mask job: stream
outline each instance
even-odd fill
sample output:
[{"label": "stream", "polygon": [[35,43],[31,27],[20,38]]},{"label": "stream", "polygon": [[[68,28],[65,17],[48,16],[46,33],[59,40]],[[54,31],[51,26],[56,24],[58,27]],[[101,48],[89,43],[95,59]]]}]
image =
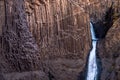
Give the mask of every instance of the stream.
[{"label": "stream", "polygon": [[87,80],[97,80],[97,76],[98,72],[97,73],[98,69],[96,59],[96,48],[97,40],[98,40],[95,36],[95,34],[92,23],[90,23],[90,28],[92,40],[92,48],[89,55],[88,61],[88,65],[87,69],[88,67],[87,72]]}]

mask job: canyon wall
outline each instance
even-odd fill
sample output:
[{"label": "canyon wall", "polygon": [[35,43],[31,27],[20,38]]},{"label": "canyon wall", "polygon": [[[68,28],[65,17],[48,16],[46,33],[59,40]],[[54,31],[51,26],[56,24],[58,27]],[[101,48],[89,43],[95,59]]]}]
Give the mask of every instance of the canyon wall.
[{"label": "canyon wall", "polygon": [[[1,63],[0,67],[2,72],[1,76],[5,77],[5,79],[10,80],[8,79],[14,80],[18,79],[18,80],[22,79],[23,80],[29,79],[36,80],[53,80],[51,79],[58,80],[74,80],[78,78],[79,74],[79,72],[81,72],[85,66],[86,60],[87,55],[90,49],[90,44],[91,40],[90,39],[89,22],[89,18],[88,14],[84,13],[80,7],[76,7],[71,1],[61,0],[25,0],[23,3],[23,0],[6,0],[5,3],[1,3],[3,8],[3,9],[0,10],[6,13],[1,15],[4,19],[5,17],[5,23],[3,23],[0,27],[3,32],[2,31],[1,57]],[[5,1],[0,1],[3,2]]]},{"label": "canyon wall", "polygon": [[97,48],[99,56],[100,56],[102,65],[102,69],[101,80],[120,80],[120,61],[119,63],[120,59],[120,38],[119,40],[120,36],[120,32],[119,34],[120,29],[119,24],[120,26],[120,19],[116,21],[111,29],[109,30],[105,39],[99,41],[98,44]]},{"label": "canyon wall", "polygon": [[[98,60],[99,64],[101,64],[101,68],[100,70],[101,74],[100,76],[100,80],[120,80],[120,65],[119,61],[120,59],[120,35],[119,30],[120,32],[120,18],[118,18],[118,19],[114,21],[113,25],[107,33],[106,37],[105,38],[98,41],[97,50],[97,54],[99,57],[101,61]],[[89,17],[93,18],[93,20],[92,18],[93,22],[97,22],[101,20],[103,20],[103,19],[105,15],[104,11],[109,9],[107,8],[110,7],[112,3],[112,1],[108,1],[106,2],[102,1],[105,2],[98,7],[100,8],[96,9],[97,7],[92,8],[93,10],[92,9],[93,13],[95,11],[99,13],[90,14],[92,15]],[[113,1],[113,7],[115,11],[114,15],[111,17],[114,17],[119,14],[120,16],[120,0],[115,0],[117,1]],[[102,11],[102,16],[101,14]]]},{"label": "canyon wall", "polygon": [[[119,63],[120,59],[120,32],[119,34],[120,28],[120,18],[116,20],[113,25],[108,32],[105,38],[99,41],[98,44],[97,48],[100,59],[101,57],[102,69],[101,80],[120,80],[120,61]],[[116,10],[120,15],[120,1],[118,1],[120,0],[116,1],[115,6]]]},{"label": "canyon wall", "polygon": [[[112,2],[108,0],[4,0],[0,0],[0,11],[3,13],[0,13],[0,61],[0,79],[11,80],[48,80],[77,80],[79,76],[81,76],[80,72],[84,72],[86,64],[88,54],[91,48],[91,37],[89,27],[90,18],[94,22],[101,20],[107,8],[109,8]],[[119,20],[118,20],[108,33],[106,38],[98,42],[98,53],[102,63],[102,68],[101,80],[105,80],[111,76],[111,80],[119,80],[119,74],[120,76],[119,69],[119,33]],[[116,0],[116,5],[118,5],[119,1],[120,0]],[[106,71],[111,68],[111,71]],[[81,77],[80,80],[84,80]],[[114,64],[114,67],[111,66]]]},{"label": "canyon wall", "polygon": [[[27,20],[29,24],[30,29],[39,47],[42,63],[42,67],[44,72],[48,75],[50,80],[77,80],[78,76],[79,76],[79,72],[81,72],[85,66],[86,60],[87,55],[90,49],[90,44],[91,40],[90,39],[89,22],[89,18],[88,14],[83,11],[83,9],[78,6],[75,5],[77,4],[72,4],[73,2],[65,0],[44,0],[42,1],[36,0],[32,1],[26,1],[26,8],[27,16]],[[79,1],[77,0],[74,2],[79,3]]]}]

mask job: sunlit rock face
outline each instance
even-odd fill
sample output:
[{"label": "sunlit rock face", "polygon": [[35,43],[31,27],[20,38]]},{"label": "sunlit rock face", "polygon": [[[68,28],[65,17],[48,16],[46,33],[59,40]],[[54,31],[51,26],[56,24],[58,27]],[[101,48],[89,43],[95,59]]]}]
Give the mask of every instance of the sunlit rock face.
[{"label": "sunlit rock face", "polygon": [[[0,72],[1,70],[3,76],[8,80],[12,79],[13,80],[66,80],[77,80],[78,74],[82,71],[85,66],[86,59],[88,52],[90,50],[90,46],[91,38],[90,40],[89,20],[89,16],[88,14],[83,12],[82,8],[78,7],[70,2],[72,1],[62,0],[9,0],[11,1],[7,0],[6,5],[7,9],[2,9],[3,11],[6,10],[6,14],[9,16],[5,16],[6,18],[6,26],[3,22],[3,25],[5,25],[2,30],[5,30],[3,35],[1,35],[5,37],[0,45],[2,46],[2,51],[0,47],[0,51],[3,53],[1,54],[0,55]],[[76,0],[77,3],[82,0]],[[0,25],[0,30],[1,28],[1,23]],[[2,15],[1,12],[0,15]],[[25,3],[25,8],[24,6]]]},{"label": "sunlit rock face", "polygon": [[[28,0],[27,2],[26,0],[26,6],[27,20],[29,24],[30,29],[32,33],[35,38],[40,50],[41,59],[43,63],[41,67],[45,72],[48,75],[53,77],[50,77],[50,80],[77,80],[77,78],[79,74],[79,72],[81,72],[85,66],[86,59],[90,46],[91,39],[88,38],[90,38],[89,21],[89,15],[83,11],[84,10],[80,7],[78,7],[76,3],[80,3],[80,2],[84,3],[88,0],[84,0],[83,2],[80,0],[44,0],[41,2],[42,0],[36,0],[32,1]],[[33,8],[29,7],[32,6],[33,6]],[[84,5],[86,4],[82,4],[80,5]]]},{"label": "sunlit rock face", "polygon": [[[1,20],[4,20],[4,7],[3,9],[4,4],[4,0],[1,0],[0,1],[0,12],[0,38],[5,36],[1,34],[5,31],[6,31],[8,37],[9,37],[5,44],[1,43],[6,40],[0,40],[0,48],[0,62],[0,71],[2,72],[6,72],[5,74],[3,73],[0,74],[0,79],[4,77],[5,77],[9,80],[11,78],[14,80],[26,80],[30,79],[41,80],[77,80],[78,75],[79,77],[79,72],[84,72],[85,65],[87,58],[88,53],[91,47],[91,40],[89,22],[89,14],[93,21],[94,22],[95,22],[102,18],[102,16],[106,10],[111,4],[111,0],[57,0],[5,0],[6,2],[7,1],[7,8],[8,6],[7,12],[10,14],[7,16],[8,28],[9,30],[6,29],[6,27],[2,28],[5,24]],[[120,34],[119,33],[119,27],[118,29],[119,22],[114,24],[118,25],[117,26],[111,28],[106,37],[106,40],[100,41],[98,47],[100,51],[98,51],[102,60],[103,70],[101,78],[103,80],[105,80],[109,72],[108,70],[112,64],[108,61],[115,63],[115,71],[117,71],[109,75],[113,80],[118,80],[120,79],[116,76],[119,76],[119,46],[118,48],[119,40],[119,36],[115,36]],[[18,9],[21,1],[25,1],[25,8],[26,14],[25,12],[21,14]],[[28,22],[28,26],[23,27],[21,26],[24,22]],[[24,21],[18,19],[20,16],[26,20],[22,20]],[[119,0],[113,0],[117,3],[116,4],[117,6]],[[108,57],[114,54],[114,58],[110,57]],[[20,35],[25,35],[26,37],[24,38]],[[111,65],[107,67],[106,63]],[[117,48],[115,48],[111,46],[115,46]],[[6,55],[4,52],[2,51],[6,51]],[[26,16],[27,19],[25,19],[25,14]],[[80,3],[79,5],[75,3]],[[2,47],[4,44],[4,48]],[[20,7],[22,10],[23,8]],[[112,78],[117,77],[114,79]],[[112,51],[115,50],[115,52]],[[18,1],[16,2],[13,1]],[[17,10],[18,12],[15,11]],[[22,24],[20,23],[23,22]],[[104,49],[102,48],[105,47]],[[14,75],[14,79],[13,78]]]}]

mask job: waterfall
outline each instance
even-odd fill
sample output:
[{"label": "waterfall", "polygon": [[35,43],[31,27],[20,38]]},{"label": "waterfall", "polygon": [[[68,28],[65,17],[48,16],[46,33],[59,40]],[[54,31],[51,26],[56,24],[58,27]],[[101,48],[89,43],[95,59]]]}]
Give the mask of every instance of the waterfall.
[{"label": "waterfall", "polygon": [[98,40],[95,36],[95,34],[92,23],[90,23],[90,27],[92,39],[92,50],[90,52],[88,61],[88,65],[87,69],[88,67],[87,74],[87,80],[97,80],[97,76],[98,72],[96,71],[98,71],[96,59],[96,48],[97,40]]}]

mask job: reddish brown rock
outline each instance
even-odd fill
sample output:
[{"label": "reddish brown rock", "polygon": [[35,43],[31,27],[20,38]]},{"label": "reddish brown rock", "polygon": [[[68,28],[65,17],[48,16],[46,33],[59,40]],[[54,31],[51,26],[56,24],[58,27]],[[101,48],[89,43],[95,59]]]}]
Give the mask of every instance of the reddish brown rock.
[{"label": "reddish brown rock", "polygon": [[[0,13],[0,47],[1,47],[0,52],[0,72],[1,72],[0,76],[1,80],[2,78],[8,80],[12,79],[13,80],[29,80],[27,79],[36,80],[77,80],[78,76],[81,71],[84,72],[84,70],[87,58],[91,45],[91,38],[89,28],[89,14],[93,21],[95,22],[100,20],[105,13],[105,10],[110,6],[111,2],[112,1],[102,0],[47,0],[23,0],[26,1],[20,0],[5,0],[7,1],[5,6],[3,0],[0,0],[0,12],[2,11],[2,13]],[[118,20],[108,33],[105,39],[99,41],[97,46],[99,55],[101,59],[102,64],[102,68],[103,68],[101,76],[101,80],[104,80],[110,77],[111,79],[112,80],[119,80],[119,74],[120,76],[119,67],[119,26],[119,20]],[[1,21],[2,18],[4,20],[5,17],[5,23]],[[120,0],[115,0],[118,1]]]},{"label": "reddish brown rock", "polygon": [[[36,43],[35,44],[35,40],[30,32],[27,22],[25,13],[24,2],[23,0],[5,0],[5,2],[2,0],[0,4],[2,13],[1,14],[2,17],[0,17],[2,19],[3,17],[3,23],[2,21],[0,22],[4,24],[1,24],[0,27],[2,31],[2,34],[0,36],[2,36],[2,39],[0,39],[0,61],[0,71],[1,75],[0,76],[2,76],[5,78],[3,79],[12,80],[10,79],[14,80],[16,79],[8,78],[4,75],[15,73],[26,72],[38,70],[40,71],[40,56],[38,51],[38,47]],[[22,80],[26,80],[27,78],[26,79],[22,79]],[[17,77],[16,75],[15,77]],[[21,80],[20,78],[19,80]],[[29,76],[30,78],[30,75]],[[34,76],[33,77],[34,79]]]},{"label": "reddish brown rock", "polygon": [[119,72],[120,68],[120,65],[118,61],[120,57],[120,53],[119,55],[120,51],[119,49],[120,47],[119,42],[120,42],[119,40],[120,36],[119,32],[120,28],[119,27],[120,23],[119,25],[120,20],[119,20],[115,22],[113,27],[109,30],[107,35],[106,38],[98,42],[98,52],[101,59],[102,65],[102,71],[101,80],[109,79],[112,80],[118,80],[120,79],[119,75],[120,77],[120,70]]},{"label": "reddish brown rock", "polygon": [[[119,53],[120,53],[119,47],[120,49],[119,41],[120,43],[119,38],[120,38],[119,29],[120,31],[119,27],[120,19],[116,19],[118,20],[115,20],[113,25],[108,32],[105,38],[99,41],[97,47],[97,52],[99,53],[97,53],[99,56],[101,60],[102,67],[102,71],[100,80],[118,80],[120,79],[119,75],[120,77],[120,73],[119,69],[120,71],[120,66],[118,62],[118,61],[120,57]],[[120,14],[119,10],[120,8],[119,4],[120,4],[119,0],[115,1],[114,2],[114,6],[113,4],[116,13],[115,13],[113,17],[119,14]],[[110,6],[108,3],[107,7],[104,8],[103,6],[103,9],[107,8],[106,9]],[[97,14],[95,15],[99,16],[101,15]],[[109,3],[112,3],[110,0]]]},{"label": "reddish brown rock", "polygon": [[[39,80],[44,78],[44,76],[46,80],[56,79],[57,80],[72,80],[77,79],[77,78],[79,74],[83,69],[85,65],[86,59],[86,57],[90,48],[90,41],[89,20],[89,16],[80,9],[78,8],[69,1],[63,0],[46,1],[28,0],[25,1],[25,10],[24,8],[24,4],[23,0],[12,0],[10,1],[6,0],[5,5],[2,6],[5,8],[1,10],[5,11],[5,24],[3,28],[0,25],[0,29],[4,32],[2,32],[2,42],[1,47],[2,53],[0,54],[3,61],[1,61],[1,71],[3,76],[8,80],[10,78],[14,80],[16,79],[20,80],[20,79],[24,80],[28,79]],[[40,74],[35,74],[34,71],[37,71],[42,73]],[[30,30],[32,32],[32,36],[30,32]],[[24,73],[27,76],[23,76]],[[38,76],[38,78],[35,78],[35,76]],[[13,79],[11,77],[14,75]],[[43,75],[43,77],[39,76]],[[39,54],[38,52],[39,49]]]},{"label": "reddish brown rock", "polygon": [[[79,72],[81,72],[85,66],[87,54],[88,54],[90,48],[90,44],[91,38],[90,40],[89,22],[89,18],[87,13],[83,12],[82,8],[79,7],[74,4],[73,5],[71,1],[63,0],[58,0],[50,1],[52,0],[47,0],[44,5],[41,1],[40,3],[37,3],[41,5],[33,4],[32,3],[34,2],[30,1],[27,1],[26,4],[27,18],[31,32],[32,32],[39,46],[42,61],[43,61],[42,65],[43,70],[49,75],[50,80],[54,79],[55,80],[77,80],[78,76],[79,76]],[[76,3],[78,3],[78,1],[73,1]],[[33,6],[32,8],[29,6]],[[38,1],[36,0],[37,1],[33,3],[35,3]]]}]

